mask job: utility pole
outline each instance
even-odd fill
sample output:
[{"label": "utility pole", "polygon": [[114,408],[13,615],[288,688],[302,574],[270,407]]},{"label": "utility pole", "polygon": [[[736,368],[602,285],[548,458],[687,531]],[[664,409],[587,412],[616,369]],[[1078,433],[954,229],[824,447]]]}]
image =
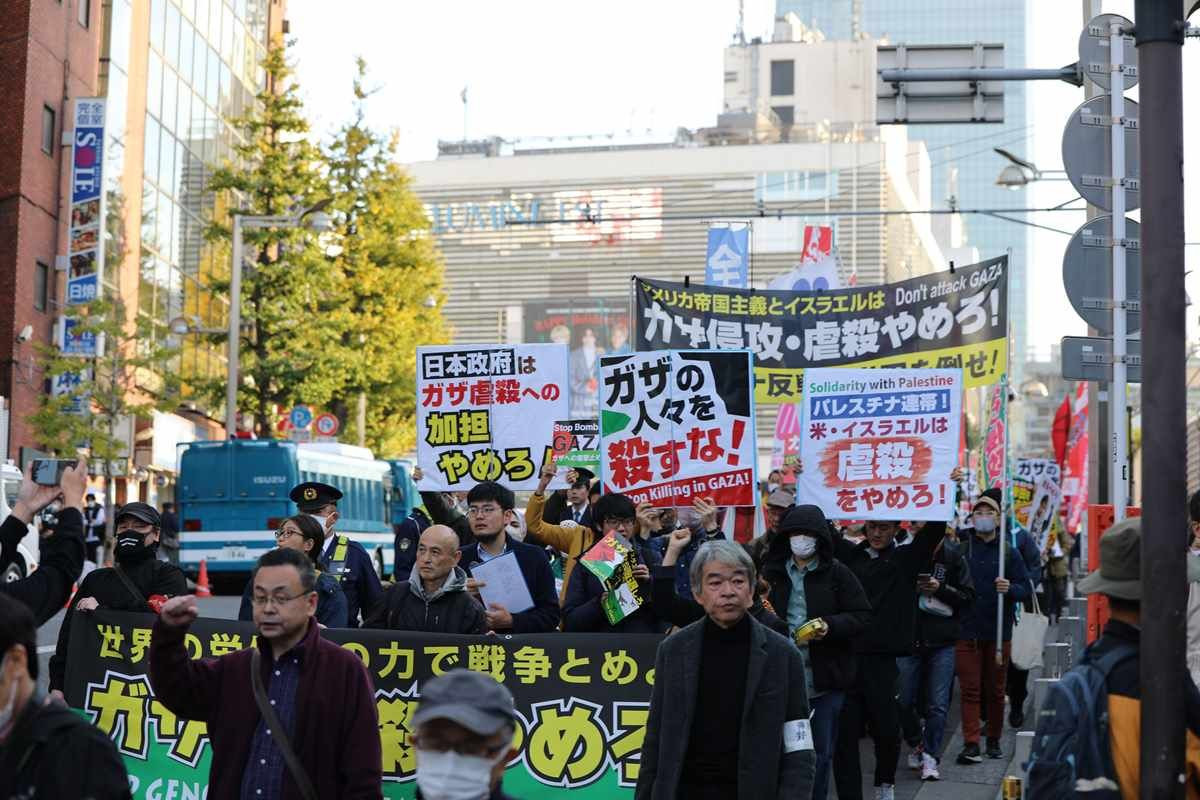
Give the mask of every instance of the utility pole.
[{"label": "utility pole", "polygon": [[1185,663],[1186,562],[1181,551],[1180,532],[1186,530],[1186,353],[1183,186],[1182,51],[1184,36],[1184,4],[1176,0],[1136,0],[1135,32],[1141,83],[1140,144],[1142,214],[1141,235],[1141,300],[1146,310],[1141,316],[1143,367],[1143,448],[1153,455],[1152,473],[1142,475],[1143,507],[1141,570],[1142,596],[1140,680],[1141,700],[1140,797],[1144,800],[1184,797],[1185,714],[1182,691],[1188,680]]}]

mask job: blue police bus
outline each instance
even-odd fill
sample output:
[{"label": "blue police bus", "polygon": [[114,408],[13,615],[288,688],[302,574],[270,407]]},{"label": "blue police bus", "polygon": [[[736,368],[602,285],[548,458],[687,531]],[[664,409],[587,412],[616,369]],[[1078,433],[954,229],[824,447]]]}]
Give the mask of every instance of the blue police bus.
[{"label": "blue police bus", "polygon": [[180,521],[180,566],[191,573],[198,570],[201,560],[206,560],[209,572],[247,574],[260,554],[275,547],[274,532],[285,518],[298,512],[287,495],[300,482],[319,481],[337,487],[345,496],[338,502],[340,518],[334,531],[356,540],[371,555],[381,575],[390,575],[393,567],[394,526],[411,512],[415,493],[409,462],[376,460],[369,449],[337,443],[296,443],[288,441],[236,439],[183,444],[177,493]]}]

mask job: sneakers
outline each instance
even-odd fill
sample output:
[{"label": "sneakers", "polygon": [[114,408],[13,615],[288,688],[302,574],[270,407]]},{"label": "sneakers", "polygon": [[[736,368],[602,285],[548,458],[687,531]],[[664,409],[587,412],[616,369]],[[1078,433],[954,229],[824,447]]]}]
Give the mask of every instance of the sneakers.
[{"label": "sneakers", "polygon": [[965,765],[971,765],[978,764],[982,762],[981,752],[978,743],[967,743],[956,759],[958,764]]},{"label": "sneakers", "polygon": [[917,745],[908,755],[907,762],[909,769],[916,770],[922,769],[923,763],[923,748],[921,745]]},{"label": "sneakers", "polygon": [[895,800],[894,789],[893,785],[886,784],[875,787],[875,800]]},{"label": "sneakers", "polygon": [[1000,759],[1004,757],[998,739],[994,739],[988,738],[987,743],[986,754],[989,759]]},{"label": "sneakers", "polygon": [[940,780],[940,774],[938,768],[938,761],[929,754],[922,754],[921,781],[935,781]]}]

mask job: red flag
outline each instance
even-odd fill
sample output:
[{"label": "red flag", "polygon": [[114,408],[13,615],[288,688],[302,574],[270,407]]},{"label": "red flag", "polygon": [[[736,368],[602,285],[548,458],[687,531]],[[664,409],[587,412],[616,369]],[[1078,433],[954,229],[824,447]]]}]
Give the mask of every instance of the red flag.
[{"label": "red flag", "polygon": [[1068,438],[1071,423],[1072,411],[1069,395],[1064,397],[1062,403],[1056,412],[1053,423],[1051,437],[1056,461],[1061,468],[1066,457]]}]

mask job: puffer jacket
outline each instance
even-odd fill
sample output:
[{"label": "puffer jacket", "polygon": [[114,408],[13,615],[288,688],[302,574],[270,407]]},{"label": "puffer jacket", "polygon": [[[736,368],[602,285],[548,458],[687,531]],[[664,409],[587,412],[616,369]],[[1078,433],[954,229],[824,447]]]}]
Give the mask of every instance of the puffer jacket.
[{"label": "puffer jacket", "polygon": [[381,602],[364,623],[364,627],[433,633],[464,634],[480,634],[486,630],[486,620],[483,608],[466,590],[467,573],[456,565],[439,589],[427,596],[417,570],[412,572],[408,581],[395,584],[386,591]]}]

